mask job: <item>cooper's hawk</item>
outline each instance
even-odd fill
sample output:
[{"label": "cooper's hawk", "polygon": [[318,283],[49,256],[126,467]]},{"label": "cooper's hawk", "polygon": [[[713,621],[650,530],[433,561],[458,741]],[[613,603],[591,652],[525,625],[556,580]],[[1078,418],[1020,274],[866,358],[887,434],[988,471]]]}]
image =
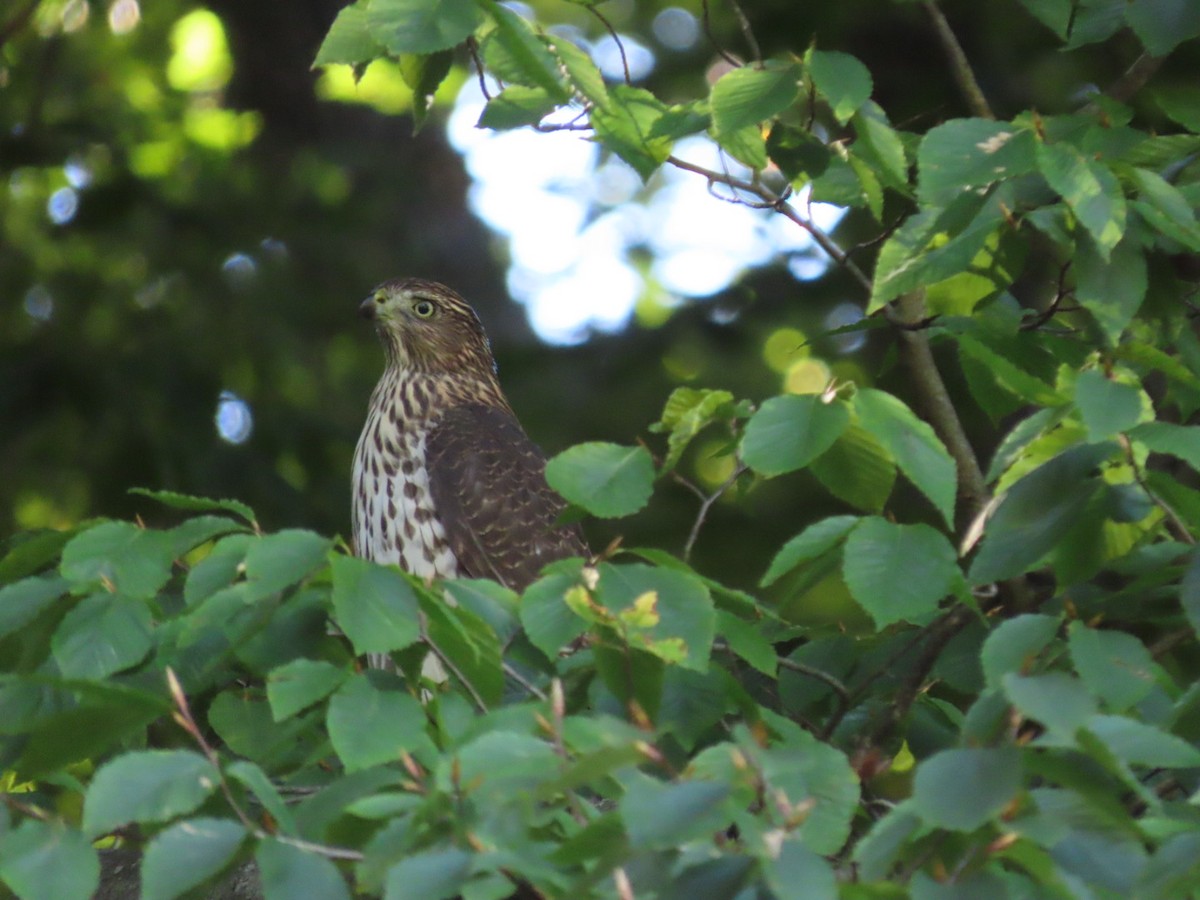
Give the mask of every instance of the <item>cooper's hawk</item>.
[{"label": "cooper's hawk", "polygon": [[415,279],[385,281],[360,306],[361,315],[373,321],[386,351],[386,368],[372,395],[366,422],[357,445],[353,468],[353,535],[357,555],[380,562],[396,564],[422,578],[489,577],[515,590],[522,591],[548,562],[571,556],[586,556],[588,551],[578,527],[556,524],[565,504],[545,483],[545,459],[519,424],[501,390],[488,340],[476,313],[458,294],[443,285]]}]

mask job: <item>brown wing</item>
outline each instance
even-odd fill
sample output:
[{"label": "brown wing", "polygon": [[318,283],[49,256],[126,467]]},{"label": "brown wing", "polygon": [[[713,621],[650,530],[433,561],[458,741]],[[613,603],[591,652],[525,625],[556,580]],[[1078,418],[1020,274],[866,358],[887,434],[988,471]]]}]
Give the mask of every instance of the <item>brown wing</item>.
[{"label": "brown wing", "polygon": [[468,405],[449,410],[428,435],[425,449],[431,497],[463,576],[492,578],[517,591],[523,590],[547,563],[567,557],[589,555],[579,527],[554,525],[565,504],[545,483],[545,458],[509,412],[485,405]]}]

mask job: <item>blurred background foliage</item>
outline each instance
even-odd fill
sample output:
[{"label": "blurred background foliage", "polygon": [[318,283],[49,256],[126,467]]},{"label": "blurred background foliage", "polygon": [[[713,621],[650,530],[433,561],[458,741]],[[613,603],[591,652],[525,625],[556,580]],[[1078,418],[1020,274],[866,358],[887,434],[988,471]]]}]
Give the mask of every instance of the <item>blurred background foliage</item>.
[{"label": "blurred background foliage", "polygon": [[[509,246],[470,212],[471,178],[443,128],[458,91],[474,79],[468,56],[458,57],[425,126],[414,135],[413,98],[394,65],[376,62],[356,81],[348,66],[313,71],[313,58],[341,0],[146,0],[8,0],[0,14],[0,534],[64,526],[95,516],[161,516],[154,504],[126,492],[137,485],[249,502],[266,528],[300,526],[346,534],[350,459],[382,354],[354,313],[358,300],[383,278],[409,274],[446,281],[474,302],[490,331],[509,396],[530,433],[551,454],[582,440],[634,441],[655,420],[670,389],[681,384],[723,388],[753,400],[834,377],[883,386],[912,402],[885,339],[873,332],[853,350],[826,336],[831,309],[866,303],[860,287],[840,270],[800,280],[779,253],[710,297],[671,297],[649,277],[630,321],[562,347],[541,341],[506,287]],[[921,131],[965,111],[926,12],[916,3],[852,0],[831,4],[752,0],[742,6],[765,55],[803,51],[812,41],[856,55],[875,73],[875,98],[899,126]],[[941,3],[1000,117],[1028,107],[1055,113],[1075,108],[1134,61],[1140,50],[1131,36],[1066,52],[1015,0]],[[612,1],[598,8],[643,65],[637,78],[665,100],[702,96],[723,51],[752,56],[733,10],[722,3]],[[714,508],[692,561],[729,584],[748,583],[798,524],[840,510],[806,473],[783,478],[772,491],[741,490]],[[664,482],[649,510],[620,526],[627,542],[680,550],[695,513],[697,499],[681,486]],[[607,41],[606,26],[582,6],[549,0],[533,4],[541,21],[562,22],[580,40]],[[731,465],[717,433],[691,449],[682,469],[701,485],[720,483]],[[1191,85],[1200,66],[1194,41],[1174,54],[1154,79],[1158,88]],[[882,226],[865,215],[850,214],[838,226],[837,240],[846,248],[880,239]],[[993,426],[960,389],[959,407],[985,458],[994,441]],[[690,28],[690,41],[663,38],[664,14]],[[1148,92],[1134,101],[1146,122],[1164,121]],[[614,536],[605,522],[588,525],[596,547]],[[660,185],[654,180],[622,202],[643,203]],[[904,211],[885,209],[885,225]]]}]

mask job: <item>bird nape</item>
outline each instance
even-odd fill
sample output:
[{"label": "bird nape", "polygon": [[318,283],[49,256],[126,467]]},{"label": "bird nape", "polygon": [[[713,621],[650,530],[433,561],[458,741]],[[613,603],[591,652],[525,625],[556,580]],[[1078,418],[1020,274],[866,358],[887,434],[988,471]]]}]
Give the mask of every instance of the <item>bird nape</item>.
[{"label": "bird nape", "polygon": [[378,562],[397,564],[421,578],[488,577],[521,592],[550,561],[589,554],[579,527],[557,523],[566,504],[544,481],[545,457],[520,426],[500,387],[490,345],[478,316],[462,297],[444,285],[415,279],[398,279],[383,283],[360,306],[360,313],[373,322],[386,350],[386,367],[370,399],[367,418],[354,455],[352,525],[356,554]]}]

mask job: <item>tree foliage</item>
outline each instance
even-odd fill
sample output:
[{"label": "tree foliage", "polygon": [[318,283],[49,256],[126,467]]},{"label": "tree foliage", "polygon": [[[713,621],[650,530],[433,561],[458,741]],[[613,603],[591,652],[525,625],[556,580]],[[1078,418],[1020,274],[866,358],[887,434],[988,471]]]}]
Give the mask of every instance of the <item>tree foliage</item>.
[{"label": "tree foliage", "polygon": [[[1068,50],[1137,41],[1132,65],[1090,96],[1001,118],[991,107],[939,6],[923,3],[971,114],[919,128],[891,116],[875,98],[883,74],[834,46],[733,58],[703,94],[683,99],[603,77],[587,53],[556,31],[491,1],[358,0],[335,20],[316,62],[360,66],[387,54],[431,94],[448,50],[464,42],[494,86],[483,126],[581,129],[649,181],[664,165],[687,168],[728,199],[772,209],[812,235],[862,296],[870,317],[853,328],[884,330],[907,373],[907,391],[836,379],[815,392],[744,398],[718,387],[687,386],[670,395],[643,445],[588,442],[552,459],[548,479],[575,506],[604,519],[635,515],[673,480],[695,493],[699,509],[680,557],[656,547],[610,547],[598,559],[556,563],[520,597],[487,580],[432,585],[348,556],[336,541],[302,528],[265,533],[246,504],[151,492],[163,504],[194,515],[167,529],[114,519],[17,537],[0,563],[0,753],[6,804],[0,808],[0,879],[21,897],[89,897],[99,877],[97,844],[115,837],[144,849],[143,891],[175,898],[252,857],[267,897],[571,897],[1189,897],[1200,887],[1199,558],[1193,546],[1200,527],[1200,349],[1190,315],[1200,243],[1200,92],[1153,89],[1155,72],[1200,35],[1193,6],[1174,0],[1018,4]],[[826,517],[786,510],[791,532],[750,591],[690,560],[711,509],[734,490],[769,497],[794,477],[812,477],[839,511]],[[816,226],[794,194],[848,206],[869,240],[851,253]],[[675,141],[702,132],[751,174],[703,169],[671,155]],[[726,472],[710,487],[693,482],[679,464],[702,433]],[[986,417],[997,436],[980,462],[964,419]],[[366,653],[392,653],[398,673],[362,669]],[[449,673],[443,685],[421,676],[428,655]]]}]

